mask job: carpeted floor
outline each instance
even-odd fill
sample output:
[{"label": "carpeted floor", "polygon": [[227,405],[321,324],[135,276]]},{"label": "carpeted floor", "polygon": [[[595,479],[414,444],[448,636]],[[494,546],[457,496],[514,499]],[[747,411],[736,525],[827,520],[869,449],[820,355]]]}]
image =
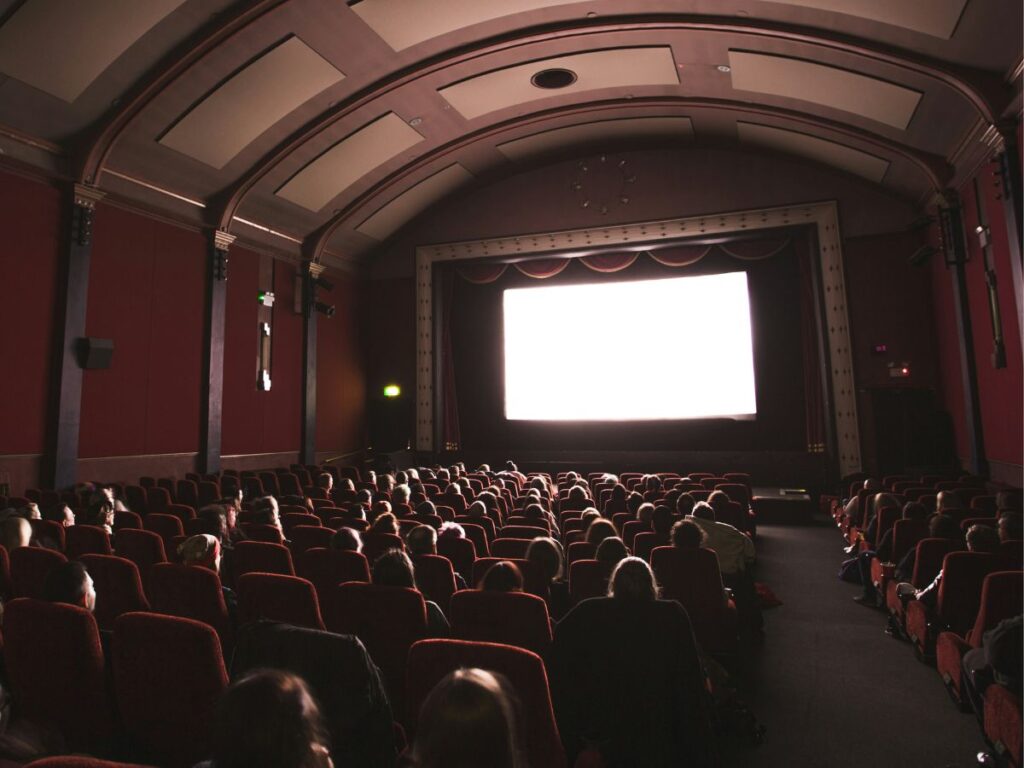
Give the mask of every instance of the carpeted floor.
[{"label": "carpeted floor", "polygon": [[816,526],[759,526],[757,579],[770,586],[785,605],[765,612],[765,645],[732,664],[741,695],[767,729],[765,742],[758,748],[723,747],[723,759],[726,766],[780,767],[815,766],[867,768],[973,766],[984,742],[974,716],[960,713],[951,702],[935,669],[916,660],[910,646],[884,634],[885,615],[852,602],[860,587],[840,582],[835,575],[844,557],[838,529],[823,522]]}]

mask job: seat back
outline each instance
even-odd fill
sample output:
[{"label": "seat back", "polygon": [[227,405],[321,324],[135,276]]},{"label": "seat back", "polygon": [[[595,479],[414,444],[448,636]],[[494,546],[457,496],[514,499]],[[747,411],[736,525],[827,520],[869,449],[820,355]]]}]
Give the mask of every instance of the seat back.
[{"label": "seat back", "polygon": [[608,583],[612,569],[606,564],[601,563],[593,559],[582,559],[574,561],[569,567],[569,581],[570,593],[573,603],[595,597],[601,597],[607,595]]},{"label": "seat back", "polygon": [[146,488],[146,500],[147,510],[151,513],[155,512],[160,513],[165,512],[169,506],[173,503],[169,492],[163,487],[155,486]]},{"label": "seat back", "polygon": [[915,548],[919,541],[928,536],[928,524],[926,520],[914,520],[896,519],[893,524],[892,549],[891,562],[898,563],[911,550]]},{"label": "seat back", "polygon": [[277,574],[249,572],[237,580],[240,621],[266,619],[314,629],[324,629],[316,591],[313,584],[304,578]]},{"label": "seat back", "polygon": [[979,606],[973,626],[964,639],[974,648],[981,647],[984,633],[993,628],[1002,621],[1013,617],[1021,612],[1021,606],[1024,601],[1024,574],[1019,570],[1014,571],[993,571],[986,575],[982,584]]},{"label": "seat back", "polygon": [[66,545],[65,530],[62,524],[53,520],[33,519],[29,521],[32,529],[32,541],[42,546],[64,552]]},{"label": "seat back", "polygon": [[45,727],[53,727],[63,735],[71,751],[102,751],[108,748],[114,721],[110,694],[104,672],[104,656],[95,619],[89,611],[81,607],[29,599],[14,599],[4,609],[4,656],[8,679],[19,716]]},{"label": "seat back", "polygon": [[293,563],[297,563],[305,551],[312,548],[322,547],[326,548],[330,546],[331,539],[335,532],[332,529],[318,525],[302,525],[292,528],[289,537],[289,548],[292,554]]},{"label": "seat back", "polygon": [[325,603],[328,596],[338,584],[352,581],[370,583],[369,563],[361,552],[337,551],[324,547],[314,547],[303,552],[299,561],[299,571],[302,576],[312,582],[317,592],[321,604]]},{"label": "seat back", "polygon": [[135,611],[148,611],[150,606],[144,591],[138,568],[131,560],[121,557],[109,555],[88,554],[82,555],[79,559],[88,571],[94,582],[96,594],[96,601],[94,615],[100,628],[104,630],[112,630],[117,617],[124,613]]},{"label": "seat back", "polygon": [[249,540],[257,542],[277,544],[284,544],[284,533],[276,526],[268,524],[243,522],[238,525],[246,535]]},{"label": "seat back", "polygon": [[298,526],[310,526],[317,527],[321,526],[321,519],[316,515],[303,512],[304,513],[289,513],[281,515],[281,524],[286,537],[291,539],[291,531]]},{"label": "seat back", "polygon": [[622,534],[622,538],[627,548],[632,549],[635,538],[638,533],[652,531],[650,523],[637,520],[630,520],[623,527]]},{"label": "seat back", "polygon": [[[349,582],[335,587],[324,608],[324,620],[329,631],[356,635],[362,642],[381,671],[392,702],[396,702],[403,697],[407,655],[413,643],[426,637],[427,629],[426,607],[422,594],[416,590],[399,587],[386,587],[354,582]],[[394,709],[396,713],[403,711],[396,703]]]},{"label": "seat back", "polygon": [[525,592],[536,595],[547,601],[550,597],[550,585],[541,569],[537,564],[524,559],[514,558],[485,557],[474,560],[472,584],[470,585],[475,586],[479,584],[487,570],[495,564],[504,560],[516,564],[523,576]]},{"label": "seat back", "polygon": [[10,557],[5,547],[0,545],[0,599],[5,601],[13,597],[13,585],[11,575]]},{"label": "seat back", "polygon": [[670,545],[669,535],[663,535],[650,531],[639,533],[634,539],[633,554],[649,563],[651,553],[656,547]]},{"label": "seat back", "polygon": [[142,516],[134,512],[128,511],[116,511],[114,515],[114,520],[113,529],[115,533],[125,529],[143,529],[143,523]]},{"label": "seat back", "polygon": [[596,554],[596,546],[586,541],[579,541],[569,544],[566,554],[566,562],[569,567],[574,563],[581,560],[591,560],[595,558]]},{"label": "seat back", "polygon": [[538,655],[529,651],[503,644],[457,640],[428,639],[415,643],[409,651],[409,670],[407,690],[410,735],[414,735],[417,721],[423,702],[435,686],[450,673],[461,668],[480,668],[498,673],[508,680],[521,704],[527,764],[535,768],[565,768],[566,758],[556,722],[544,663]]},{"label": "seat back", "polygon": [[220,643],[214,629],[199,621],[150,613],[137,612],[121,615],[115,623],[113,646],[113,678],[118,707],[130,742],[146,759],[171,768],[187,768],[210,754],[216,708],[228,682]]},{"label": "seat back", "polygon": [[916,588],[921,589],[931,583],[942,567],[943,559],[953,549],[953,542],[946,539],[934,538],[924,538],[917,543],[914,569],[911,581]]},{"label": "seat back", "polygon": [[223,647],[229,648],[232,640],[232,629],[219,575],[203,567],[166,563],[154,565],[151,570],[148,589],[151,607],[156,612],[203,622],[214,628],[221,640]]},{"label": "seat back", "polygon": [[522,538],[496,538],[491,543],[490,548],[491,556],[504,559],[521,559],[525,557],[530,541]]},{"label": "seat back", "polygon": [[15,597],[22,597],[42,599],[47,575],[55,567],[67,561],[66,556],[57,551],[34,547],[17,547],[9,553],[11,585],[12,592]]},{"label": "seat back", "polygon": [[979,608],[983,583],[985,578],[994,568],[997,559],[991,554],[976,552],[958,552],[948,552],[943,561],[942,568],[943,576],[939,589],[936,611],[939,621],[951,630],[962,636],[974,625]]},{"label": "seat back", "polygon": [[102,527],[87,525],[75,525],[65,530],[65,553],[68,559],[74,560],[85,554],[96,554],[109,555],[113,553],[109,534]]},{"label": "seat back", "polygon": [[418,556],[413,559],[416,583],[425,598],[434,602],[447,614],[450,601],[456,590],[456,584],[453,566],[450,560],[445,556],[428,554]]},{"label": "seat back", "polygon": [[1003,570],[1021,570],[1024,559],[1024,541],[1016,539],[1002,541],[997,555],[998,561],[998,567]]},{"label": "seat back", "polygon": [[176,516],[164,514],[148,514],[143,519],[143,529],[158,534],[163,539],[165,553],[171,553],[173,541],[175,537],[184,535],[184,530],[182,520]]},{"label": "seat back", "polygon": [[374,561],[382,554],[391,549],[404,549],[404,543],[400,536],[393,534],[368,531],[362,534],[363,544],[363,553],[366,557],[372,568]]},{"label": "seat back", "polygon": [[254,572],[273,573],[294,576],[295,572],[290,552],[284,545],[258,541],[240,541],[234,545],[232,557],[234,575],[236,582],[244,574]]},{"label": "seat back", "polygon": [[651,565],[657,580],[662,588],[662,598],[678,601],[686,610],[689,615],[696,637],[703,648],[714,651],[731,650],[735,645],[735,622],[725,597],[718,557],[713,550],[702,548],[684,550],[674,546],[656,547],[651,554]]},{"label": "seat back", "polygon": [[530,541],[538,537],[545,537],[550,536],[550,530],[539,525],[517,524],[505,524],[497,533],[498,537],[502,538],[523,539]]},{"label": "seat back", "polygon": [[468,538],[458,538],[451,536],[443,536],[438,539],[437,546],[438,554],[448,558],[454,568],[468,583],[472,577],[473,562],[476,558],[476,548],[474,542]]},{"label": "seat back", "polygon": [[159,511],[164,514],[172,515],[180,519],[184,523],[192,519],[196,518],[196,509],[190,506],[183,504],[169,504]]},{"label": "seat back", "polygon": [[195,481],[189,479],[177,480],[175,498],[177,503],[182,504],[196,508],[200,508],[198,493],[198,487]]},{"label": "seat back", "polygon": [[117,534],[117,555],[131,560],[136,566],[144,585],[147,581],[149,572],[152,566],[159,563],[167,562],[164,540],[159,534],[145,530],[125,529]]}]

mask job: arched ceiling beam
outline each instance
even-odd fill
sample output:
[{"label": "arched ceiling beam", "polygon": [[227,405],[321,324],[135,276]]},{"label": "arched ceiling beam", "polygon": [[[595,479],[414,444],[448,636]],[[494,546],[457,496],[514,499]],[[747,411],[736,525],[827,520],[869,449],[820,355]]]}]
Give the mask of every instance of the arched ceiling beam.
[{"label": "arched ceiling beam", "polygon": [[1000,78],[992,73],[964,67],[881,44],[819,29],[754,19],[684,15],[629,16],[625,15],[556,23],[524,29],[442,53],[390,74],[356,92],[294,133],[268,153],[246,175],[210,202],[219,203],[218,228],[228,229],[243,199],[262,178],[303,144],[338,121],[382,95],[446,68],[503,51],[540,42],[623,32],[678,31],[698,31],[736,34],[813,45],[850,54],[903,69],[935,80],[953,89],[969,102],[986,123],[993,124],[1012,94]]},{"label": "arched ceiling beam", "polygon": [[[932,189],[939,191],[946,188],[954,170],[944,159],[867,131],[836,121],[786,109],[726,100],[658,97],[634,99],[618,99],[553,109],[516,118],[475,131],[417,157],[351,201],[326,223],[304,239],[303,250],[309,259],[318,261],[334,233],[349,216],[376,195],[438,159],[476,143],[535,124],[541,125],[547,120],[576,115],[592,116],[596,119],[608,119],[607,113],[621,113],[630,110],[654,107],[689,116],[700,111],[728,112],[744,116],[758,116],[784,120],[793,126],[829,131],[882,151],[887,159],[895,157],[907,160],[924,175]],[[661,116],[670,116],[668,111]]]},{"label": "arched ceiling beam", "polygon": [[131,123],[162,91],[170,86],[206,55],[267,13],[288,0],[256,0],[256,2],[244,3],[241,11],[226,19],[213,22],[168,53],[155,68],[127,94],[123,95],[117,108],[97,129],[78,142],[82,150],[76,157],[75,177],[83,184],[97,184],[116,142]]}]

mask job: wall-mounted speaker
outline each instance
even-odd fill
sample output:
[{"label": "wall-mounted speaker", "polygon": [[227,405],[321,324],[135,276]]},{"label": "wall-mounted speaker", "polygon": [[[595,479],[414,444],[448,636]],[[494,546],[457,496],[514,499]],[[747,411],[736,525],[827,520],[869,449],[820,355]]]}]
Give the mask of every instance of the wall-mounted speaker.
[{"label": "wall-mounted speaker", "polygon": [[110,367],[114,348],[113,340],[93,337],[83,337],[78,340],[78,355],[80,367],[84,369],[106,369]]}]

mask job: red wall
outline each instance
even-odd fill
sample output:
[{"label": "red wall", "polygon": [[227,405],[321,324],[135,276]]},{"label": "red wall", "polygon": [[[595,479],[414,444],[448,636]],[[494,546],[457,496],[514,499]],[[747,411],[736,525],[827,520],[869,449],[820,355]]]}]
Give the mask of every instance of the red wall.
[{"label": "red wall", "polygon": [[364,351],[360,344],[366,307],[364,300],[365,281],[337,273],[328,273],[324,275],[335,287],[329,292],[320,291],[322,300],[337,307],[334,318],[319,317],[317,324],[317,360],[318,364],[317,397],[316,450],[342,454],[362,448],[365,443],[366,375]]},{"label": "red wall", "polygon": [[[1007,363],[1004,369],[994,369],[990,358],[993,347],[988,293],[982,252],[974,230],[978,222],[974,186],[970,180],[960,188],[968,250],[966,273],[979,396],[981,401],[981,422],[986,456],[989,461],[1021,467],[1024,450],[1024,416],[1021,393],[1024,388],[1020,336],[1016,320],[1016,306],[1003,203],[996,198],[998,190],[993,183],[990,166],[985,165],[976,174],[992,234],[992,244]],[[969,455],[960,361],[950,273],[936,257],[932,266],[933,275],[936,332],[940,347],[944,400],[954,419],[959,454],[964,458]]]},{"label": "red wall", "polygon": [[52,363],[51,348],[55,325],[62,320],[56,310],[61,221],[61,193],[54,187],[7,173],[0,173],[0,230],[4,242],[0,250],[0,270],[4,294],[0,306],[0,348],[3,352],[5,372],[0,378],[0,454],[40,453],[45,449]]},{"label": "red wall", "polygon": [[[293,312],[293,265],[235,246],[230,251],[224,362],[224,392],[222,454],[262,453],[298,451],[301,434],[302,360],[302,317]],[[259,346],[258,293],[262,290],[274,290],[275,300],[271,315],[271,390],[257,390],[257,361]],[[260,285],[261,261],[268,274],[273,273],[273,284]]]},{"label": "red wall", "polygon": [[86,331],[89,336],[114,339],[112,367],[105,370],[85,370],[83,374],[79,452],[81,457],[116,456],[188,452],[197,451],[199,446],[205,304],[206,246],[202,235],[101,203],[96,210],[88,296]]}]

